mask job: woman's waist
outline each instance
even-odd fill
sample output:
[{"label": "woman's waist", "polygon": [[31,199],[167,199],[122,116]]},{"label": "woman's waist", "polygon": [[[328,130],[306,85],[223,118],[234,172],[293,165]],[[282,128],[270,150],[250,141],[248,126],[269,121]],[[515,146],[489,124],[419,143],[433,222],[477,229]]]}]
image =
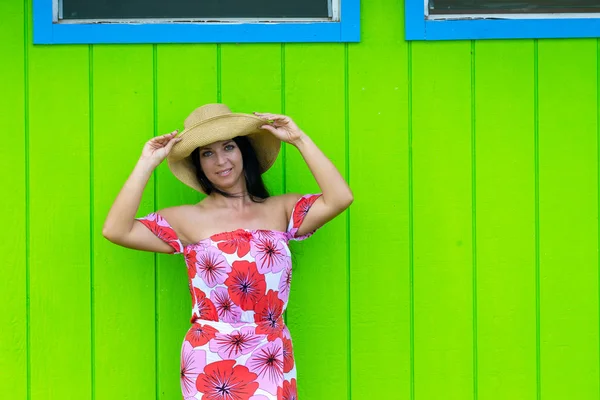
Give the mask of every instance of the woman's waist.
[{"label": "woman's waist", "polygon": [[287,337],[288,329],[282,316],[280,316],[277,320],[257,321],[240,321],[232,322],[219,320],[219,321],[197,318],[192,318],[191,322],[192,325],[197,324],[204,326],[208,325],[222,333],[229,333],[243,328],[245,329],[252,328],[257,333],[261,333],[269,335],[278,335],[285,332]]}]

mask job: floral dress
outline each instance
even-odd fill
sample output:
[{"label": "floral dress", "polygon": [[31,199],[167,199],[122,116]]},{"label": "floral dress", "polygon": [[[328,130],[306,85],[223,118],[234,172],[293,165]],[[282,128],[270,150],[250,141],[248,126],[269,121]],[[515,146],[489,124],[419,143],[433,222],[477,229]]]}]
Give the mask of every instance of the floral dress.
[{"label": "floral dress", "polygon": [[307,239],[312,233],[297,237],[297,232],[308,211],[320,195],[304,195],[295,205],[286,231],[239,229],[214,235],[197,243],[183,246],[173,229],[163,217],[156,213],[138,219],[157,236],[175,249],[174,255],[184,253],[192,302],[191,327],[184,338],[181,354],[181,387],[184,400],[297,400],[296,371],[290,333],[282,318],[288,302],[292,273],[291,257],[288,241]]}]

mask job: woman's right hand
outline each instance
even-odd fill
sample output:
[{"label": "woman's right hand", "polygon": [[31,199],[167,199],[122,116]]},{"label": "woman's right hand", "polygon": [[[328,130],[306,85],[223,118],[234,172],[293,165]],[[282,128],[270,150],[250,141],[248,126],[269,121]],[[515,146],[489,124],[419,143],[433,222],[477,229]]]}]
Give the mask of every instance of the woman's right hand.
[{"label": "woman's right hand", "polygon": [[141,158],[142,159],[152,164],[153,167],[157,167],[168,155],[174,145],[182,139],[176,137],[178,131],[176,130],[171,133],[156,137],[153,138],[146,143],[143,148]]}]

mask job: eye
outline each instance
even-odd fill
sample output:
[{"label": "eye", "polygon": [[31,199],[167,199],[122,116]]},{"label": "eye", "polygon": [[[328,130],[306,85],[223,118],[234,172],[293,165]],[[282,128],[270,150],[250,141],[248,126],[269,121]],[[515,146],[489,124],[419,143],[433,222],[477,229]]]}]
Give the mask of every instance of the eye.
[{"label": "eye", "polygon": [[206,151],[202,153],[201,152],[202,157],[209,157],[213,154],[212,151]]},{"label": "eye", "polygon": [[233,151],[231,150],[235,149],[235,146],[233,144],[229,144],[225,146],[225,150],[228,151]]}]

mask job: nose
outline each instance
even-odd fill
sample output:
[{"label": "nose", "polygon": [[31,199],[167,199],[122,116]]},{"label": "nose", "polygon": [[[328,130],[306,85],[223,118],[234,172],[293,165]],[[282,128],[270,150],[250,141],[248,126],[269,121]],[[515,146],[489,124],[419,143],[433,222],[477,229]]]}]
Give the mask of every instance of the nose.
[{"label": "nose", "polygon": [[218,151],[216,155],[217,157],[217,161],[218,165],[223,165],[226,161],[226,156],[223,152],[219,151]]}]

